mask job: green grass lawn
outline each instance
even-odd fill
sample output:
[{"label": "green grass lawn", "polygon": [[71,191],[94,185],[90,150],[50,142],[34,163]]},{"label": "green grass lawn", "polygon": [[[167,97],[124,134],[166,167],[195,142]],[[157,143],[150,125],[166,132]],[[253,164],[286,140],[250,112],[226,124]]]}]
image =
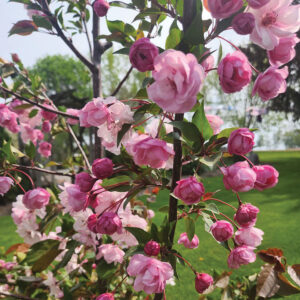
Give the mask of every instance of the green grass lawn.
[{"label": "green grass lawn", "polygon": [[[261,163],[265,163],[273,165],[280,172],[279,183],[275,188],[263,192],[253,191],[241,194],[242,201],[251,203],[260,208],[256,227],[261,228],[265,233],[263,243],[258,249],[265,249],[271,247],[282,248],[289,264],[300,263],[300,228],[299,224],[300,218],[300,152],[259,152]],[[190,250],[186,249],[181,245],[175,246],[192,264],[199,272],[212,272],[212,269],[224,270],[228,270],[226,262],[228,253],[223,247],[218,245],[209,233],[205,232],[203,222],[199,218],[196,224],[196,232],[199,238],[200,242],[198,249]],[[180,280],[176,281],[176,286],[167,288],[167,300],[181,300],[185,298],[188,300],[199,299],[199,295],[195,292],[194,285],[194,276],[189,268],[178,265],[178,272]],[[221,176],[217,177],[204,178],[204,184],[207,193],[221,189],[216,198],[218,198],[237,206],[237,201],[233,193],[224,189]],[[1,234],[0,237],[0,245],[6,248],[15,243],[20,242],[20,239],[15,232],[15,227],[10,217],[0,217]],[[259,271],[260,267],[263,263],[259,258],[255,263],[242,267],[238,270],[233,270],[233,276],[246,275],[250,275]],[[158,208],[168,204],[168,196],[167,191],[161,191],[156,203],[151,204],[151,208],[157,211]],[[177,228],[176,242],[180,233],[185,232],[183,221],[180,221]],[[218,205],[224,213],[233,216],[233,211],[219,204]],[[155,218],[156,221],[161,222],[165,214],[157,212]],[[213,294],[209,299],[221,299]],[[300,299],[298,296],[291,296],[287,299]]]}]

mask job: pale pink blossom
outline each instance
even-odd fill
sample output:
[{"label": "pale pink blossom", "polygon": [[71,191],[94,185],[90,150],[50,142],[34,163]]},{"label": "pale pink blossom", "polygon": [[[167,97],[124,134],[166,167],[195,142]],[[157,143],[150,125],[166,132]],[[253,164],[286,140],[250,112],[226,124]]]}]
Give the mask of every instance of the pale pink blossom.
[{"label": "pale pink blossom", "polygon": [[190,241],[188,237],[186,232],[182,233],[181,233],[179,238],[178,240],[178,244],[183,244],[185,248],[191,249],[195,249],[198,248],[199,243],[199,239],[197,235],[195,234],[192,240]]},{"label": "pale pink blossom", "polygon": [[55,277],[51,271],[48,271],[47,274],[47,279],[43,281],[43,284],[49,287],[50,291],[50,295],[55,297],[56,298],[62,298],[64,295],[63,291],[60,289],[59,284]]},{"label": "pale pink blossom", "polygon": [[104,244],[99,247],[98,248],[98,254],[96,255],[96,259],[98,260],[103,257],[105,261],[109,264],[114,263],[122,263],[124,258],[125,252],[120,249],[119,246],[112,244]]},{"label": "pale pink blossom", "polygon": [[170,264],[166,262],[162,262],[156,259],[145,256],[141,254],[135,254],[131,259],[129,264],[127,268],[127,273],[131,276],[135,276],[136,278],[134,282],[134,289],[137,291],[143,291],[147,294],[162,293],[165,288],[166,282],[168,279],[172,278],[174,273],[172,268]]},{"label": "pale pink blossom", "polygon": [[0,176],[0,195],[2,196],[8,192],[13,184],[14,184],[14,182],[12,178],[4,176]]},{"label": "pale pink blossom", "polygon": [[39,129],[35,129],[30,125],[23,123],[21,123],[20,130],[22,139],[25,144],[29,142],[30,141],[35,145],[36,145],[38,140],[42,140],[44,139],[44,135],[43,134]]},{"label": "pale pink blossom", "polygon": [[236,231],[235,236],[235,240],[238,245],[244,245],[252,247],[257,247],[260,245],[263,238],[264,232],[261,230],[257,228],[253,227],[249,227],[247,228],[241,228]]},{"label": "pale pink blossom", "polygon": [[[77,117],[79,116],[79,112],[80,112],[78,109],[68,108],[66,112],[66,113],[70,115],[77,116]],[[67,118],[67,122],[71,125],[75,125],[79,123],[79,120],[72,118]]]},{"label": "pale pink blossom", "polygon": [[243,1],[241,0],[229,0],[225,1],[219,0],[208,0],[208,6],[209,10],[214,18],[221,19],[230,17],[232,15],[241,9],[243,5]]},{"label": "pale pink blossom", "polygon": [[39,152],[42,156],[47,158],[47,157],[51,156],[51,152],[52,146],[50,143],[44,141],[40,143],[38,149],[38,154]]},{"label": "pale pink blossom", "polygon": [[[213,55],[210,55],[206,57],[205,60],[202,61],[201,64],[204,69],[205,72],[207,73],[209,70],[214,68],[215,60]],[[203,56],[207,54],[208,53],[204,53]]]},{"label": "pale pink blossom", "polygon": [[254,247],[244,246],[239,246],[231,251],[231,253],[229,254],[227,262],[228,262],[228,267],[233,269],[237,269],[238,268],[242,265],[246,265],[255,261],[256,260],[256,256],[253,250],[255,249]]},{"label": "pale pink blossom", "polygon": [[3,127],[7,128],[9,130],[14,133],[17,133],[20,129],[20,128],[17,121],[18,115],[10,110],[5,104],[0,104],[0,126]]},{"label": "pale pink blossom", "polygon": [[99,214],[103,213],[105,211],[115,211],[116,207],[118,201],[125,197],[127,193],[125,192],[118,192],[112,191],[114,192],[106,191],[103,189],[104,190],[99,190],[100,193],[97,196],[97,205],[95,208],[96,213]]},{"label": "pale pink blossom", "polygon": [[259,74],[254,84],[252,95],[253,97],[257,93],[260,98],[265,101],[272,99],[276,97],[280,94],[285,92],[287,87],[286,80],[288,74],[288,68],[287,66],[281,69],[276,68],[278,67],[271,66],[264,72]]},{"label": "pale pink blossom", "polygon": [[206,117],[209,123],[209,124],[213,130],[213,134],[215,135],[221,132],[220,128],[224,123],[224,122],[220,117],[216,115],[212,115],[206,114]]},{"label": "pale pink blossom", "polygon": [[72,210],[77,212],[82,210],[86,208],[88,204],[88,197],[86,193],[80,191],[80,189],[78,185],[73,184],[66,187],[66,190],[68,198],[67,198],[69,206],[73,209]]},{"label": "pale pink blossom", "polygon": [[149,98],[158,104],[163,109],[168,112],[179,113],[183,113],[188,111],[197,103],[197,95],[202,85],[205,78],[205,73],[203,67],[198,62],[196,58],[193,54],[185,54],[182,52],[171,49],[169,49],[157,56],[154,61],[154,71],[152,72],[155,82],[147,88]]},{"label": "pale pink blossom", "polygon": [[[160,125],[161,121],[161,120],[157,118],[153,118],[150,122],[150,123],[147,124],[145,128],[145,133],[149,135],[153,138],[156,138],[158,133],[158,129]],[[163,122],[163,124],[166,134],[167,134],[173,131],[173,126],[170,124]]]},{"label": "pale pink blossom", "polygon": [[250,36],[251,41],[257,44],[263,48],[267,50],[273,50],[279,43],[280,38],[287,37],[298,31],[300,27],[300,5],[291,5],[293,1],[291,0],[270,0],[268,3],[257,9],[251,8],[251,7],[247,10],[254,15],[256,24],[254,29]]},{"label": "pale pink blossom", "polygon": [[109,113],[112,120],[121,130],[121,126],[126,123],[129,124],[133,122],[133,116],[134,112],[132,111],[131,110],[130,106],[124,104],[123,102],[119,101],[112,97],[110,97],[106,99],[106,101],[110,101],[112,103],[108,108]]}]

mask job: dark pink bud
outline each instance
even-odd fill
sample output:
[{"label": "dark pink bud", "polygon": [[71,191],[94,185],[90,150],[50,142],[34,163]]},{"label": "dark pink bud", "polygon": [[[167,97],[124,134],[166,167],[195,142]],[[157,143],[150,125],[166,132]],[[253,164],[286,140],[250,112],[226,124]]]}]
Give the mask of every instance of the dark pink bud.
[{"label": "dark pink bud", "polygon": [[258,9],[267,4],[270,0],[246,0],[248,1],[248,5],[253,8],[256,9]]},{"label": "dark pink bud", "polygon": [[14,53],[12,55],[11,53],[12,59],[15,63],[17,63],[21,62],[19,56],[18,58],[18,54]]},{"label": "dark pink bud", "polygon": [[108,10],[110,6],[108,2],[104,0],[96,0],[93,5],[94,10],[98,17],[101,17],[106,16]]},{"label": "dark pink bud", "polygon": [[213,283],[213,277],[206,273],[198,273],[196,274],[195,283],[195,288],[197,291],[197,292],[201,294],[210,287]]},{"label": "dark pink bud", "polygon": [[51,121],[45,120],[42,125],[42,131],[45,133],[49,133],[51,130],[52,126],[50,122]]},{"label": "dark pink bud", "polygon": [[223,220],[215,222],[211,227],[210,230],[215,239],[220,242],[223,242],[229,239],[233,236],[234,231],[233,226],[228,222]]},{"label": "dark pink bud", "polygon": [[115,232],[120,233],[122,232],[122,223],[119,217],[116,213],[112,212],[104,212],[99,218],[96,227],[98,233],[111,235],[115,233]]},{"label": "dark pink bud", "polygon": [[92,169],[93,174],[99,179],[103,179],[109,177],[113,174],[113,164],[111,160],[107,158],[103,158],[101,159],[97,159],[93,162]]},{"label": "dark pink bud", "polygon": [[89,216],[87,222],[87,226],[89,230],[95,233],[97,233],[96,227],[97,223],[97,215],[95,214],[93,214]]},{"label": "dark pink bud", "polygon": [[100,295],[95,299],[98,300],[114,300],[115,298],[114,299],[114,294],[110,293],[105,293]]},{"label": "dark pink bud", "polygon": [[242,204],[238,209],[235,215],[234,214],[234,219],[240,226],[245,227],[250,227],[255,225],[257,217],[258,212],[259,214],[259,209],[256,207],[248,203],[246,204]]},{"label": "dark pink bud", "polygon": [[251,34],[255,26],[255,19],[252,13],[240,13],[240,14],[236,15],[233,20],[232,22],[232,26],[235,31],[239,34],[242,35],[246,35]]},{"label": "dark pink bud", "polygon": [[157,242],[153,241],[148,241],[150,242],[147,242],[144,248],[144,252],[149,256],[157,256],[160,252],[160,246]]},{"label": "dark pink bud", "polygon": [[92,177],[91,175],[85,172],[81,172],[75,176],[75,184],[79,186],[81,192],[89,192],[93,187],[93,186],[97,179]]},{"label": "dark pink bud", "polygon": [[154,65],[153,67],[154,59],[159,53],[158,48],[153,44],[152,44],[148,38],[142,38],[133,43],[133,44],[130,49],[129,58],[131,63],[133,67],[137,69],[141,72],[149,71],[154,70]]}]

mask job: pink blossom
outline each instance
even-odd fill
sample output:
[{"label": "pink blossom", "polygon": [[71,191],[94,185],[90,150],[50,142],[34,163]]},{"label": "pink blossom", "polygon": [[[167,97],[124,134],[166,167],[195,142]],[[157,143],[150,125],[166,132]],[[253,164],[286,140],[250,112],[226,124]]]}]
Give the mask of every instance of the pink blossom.
[{"label": "pink blossom", "polygon": [[17,99],[13,99],[9,104],[8,106],[11,111],[17,114],[23,114],[25,111],[25,109],[19,108],[20,106],[24,104],[21,100]]},{"label": "pink blossom", "polygon": [[133,67],[137,69],[141,72],[150,71],[154,70],[154,66],[153,65],[154,59],[159,53],[158,48],[153,44],[152,44],[148,38],[141,38],[136,41],[133,44],[130,49],[129,58],[131,63]]},{"label": "pink blossom", "polygon": [[240,51],[236,51],[226,55],[221,61],[218,67],[218,72],[219,76],[220,84],[222,88],[225,93],[232,93],[236,92],[241,91],[243,87],[249,84],[251,80],[252,72],[251,67],[246,56]]},{"label": "pink blossom", "polygon": [[257,93],[262,100],[265,101],[272,99],[276,97],[280,94],[285,92],[287,87],[287,85],[285,79],[287,78],[288,74],[288,68],[287,66],[281,69],[277,69],[277,67],[271,66],[264,73],[260,73],[257,78],[254,85],[252,93],[252,97],[253,96]]},{"label": "pink blossom", "polygon": [[234,219],[240,226],[245,227],[250,227],[255,225],[257,217],[258,212],[259,214],[259,209],[256,207],[248,203],[246,204],[242,204],[238,209],[235,215],[234,214]]},{"label": "pink blossom", "polygon": [[157,256],[160,252],[160,247],[159,243],[156,242],[152,240],[148,242],[147,242],[144,248],[144,252],[149,256]]},{"label": "pink blossom", "polygon": [[247,0],[249,6],[256,9],[260,8],[268,3],[271,0]]},{"label": "pink blossom", "polygon": [[249,8],[248,12],[253,14],[256,22],[255,27],[253,31],[250,36],[251,41],[257,44],[263,48],[267,50],[273,50],[279,43],[280,38],[287,37],[298,31],[300,26],[300,5],[291,5],[292,0],[269,0],[268,3],[257,9]]},{"label": "pink blossom", "polygon": [[111,120],[118,126],[118,127],[120,131],[122,125],[126,123],[129,124],[133,122],[133,116],[134,112],[132,111],[131,110],[130,106],[126,105],[120,101],[117,100],[113,97],[109,97],[105,99],[105,103],[109,102],[108,112],[109,110]]},{"label": "pink blossom", "polygon": [[278,178],[279,174],[277,170],[273,167],[269,165],[261,165],[259,166],[254,166],[253,169],[257,176],[254,188],[260,191],[274,187],[278,182]]},{"label": "pink blossom", "polygon": [[32,141],[33,144],[36,145],[38,140],[43,140],[44,136],[42,132],[38,129],[31,128],[33,127],[29,125],[24,123],[21,123],[21,137],[24,143],[29,143],[27,142]]},{"label": "pink blossom", "polygon": [[142,166],[143,165],[147,165],[153,168],[164,168],[168,159],[174,154],[173,149],[167,145],[165,141],[149,137],[147,137],[139,141],[132,148],[134,161],[138,165]]},{"label": "pink blossom", "polygon": [[76,174],[75,179],[75,184],[79,186],[81,192],[89,192],[93,187],[97,179],[93,177],[88,173],[84,172],[83,172]]},{"label": "pink blossom", "polygon": [[107,12],[110,7],[109,3],[107,1],[103,0],[96,0],[93,5],[94,10],[98,17],[102,17],[106,16]]},{"label": "pink blossom", "polygon": [[162,262],[156,259],[145,256],[141,254],[135,254],[131,259],[129,264],[127,268],[127,273],[131,276],[136,276],[134,283],[134,289],[138,292],[144,290],[145,294],[162,293],[165,288],[166,282],[168,279],[172,278],[174,273],[172,268],[170,264],[166,262]]},{"label": "pink blossom", "polygon": [[222,167],[221,170],[224,176],[223,178],[223,182],[226,189],[228,190],[232,189],[235,192],[246,192],[254,188],[254,186],[256,179],[256,174],[250,167],[247,161],[242,161],[244,162],[238,162],[228,167]]},{"label": "pink blossom", "polygon": [[195,288],[197,292],[201,294],[210,287],[213,283],[213,279],[209,274],[205,273],[196,273],[195,284]]},{"label": "pink blossom", "polygon": [[[158,130],[160,123],[160,119],[156,118],[152,118],[150,122],[149,122],[145,128],[145,133],[149,135],[154,138],[156,138],[158,131]],[[163,123],[163,125],[165,128],[166,134],[167,134],[173,131],[173,127],[171,124],[167,123]]]},{"label": "pink blossom", "polygon": [[208,6],[209,10],[214,18],[221,19],[230,17],[232,15],[241,9],[243,5],[243,1],[241,0],[229,0],[225,1],[221,0],[209,0],[208,2]]},{"label": "pink blossom", "polygon": [[[205,72],[207,73],[210,69],[214,68],[215,60],[213,56],[214,55],[210,55],[206,57],[205,60],[202,61],[201,64],[204,69]],[[208,53],[204,53],[203,56],[204,56]]]},{"label": "pink blossom", "polygon": [[98,233],[111,235],[115,233],[115,232],[120,233],[122,232],[122,223],[119,217],[116,213],[112,212],[104,212],[99,218],[97,222],[96,229]]},{"label": "pink blossom", "polygon": [[262,235],[263,237],[264,232],[261,230],[257,228],[253,227],[250,227],[246,228],[239,228],[235,234],[235,240],[238,245],[243,245],[253,247],[257,247],[260,245],[263,238]]},{"label": "pink blossom", "polygon": [[241,13],[237,15],[236,15],[233,20],[232,22],[232,26],[235,31],[236,32],[241,35],[246,35],[251,34],[255,26],[255,20],[254,16],[250,13]]},{"label": "pink blossom", "polygon": [[198,248],[199,243],[199,239],[197,235],[195,234],[192,240],[190,241],[188,237],[186,232],[182,233],[181,233],[179,238],[178,240],[178,244],[183,244],[185,248],[191,249],[195,249]]},{"label": "pink blossom", "polygon": [[114,299],[114,294],[112,293],[105,293],[100,295],[95,299],[98,300],[114,300],[115,298]]},{"label": "pink blossom", "polygon": [[219,133],[220,133],[220,128],[223,124],[224,122],[219,116],[215,115],[210,115],[206,114],[206,117],[209,123],[209,124],[213,130],[213,134],[215,135]]},{"label": "pink blossom", "polygon": [[[57,114],[56,113],[45,110],[42,110],[41,113],[42,117],[46,120],[52,121],[53,120],[57,118]],[[43,106],[50,109],[55,110],[51,105],[45,104]]]},{"label": "pink blossom", "polygon": [[179,113],[183,113],[189,111],[196,103],[197,99],[197,95],[205,78],[205,73],[202,66],[198,62],[196,58],[193,54],[185,54],[182,52],[171,49],[166,51],[165,51],[156,57],[154,61],[154,71],[152,72],[155,82],[147,88],[149,98],[158,104],[163,109],[168,112]]},{"label": "pink blossom", "polygon": [[5,104],[0,104],[0,126],[3,127],[7,128],[9,130],[14,133],[17,133],[20,129],[17,121],[18,115],[10,110]]},{"label": "pink blossom", "polygon": [[52,126],[50,122],[51,121],[45,120],[42,124],[42,131],[46,133],[49,133],[51,130]]},{"label": "pink blossom", "polygon": [[[66,112],[67,114],[79,117],[79,112],[81,112],[77,109],[68,108]],[[79,120],[71,118],[67,118],[67,122],[71,125],[75,125],[79,123]]]},{"label": "pink blossom", "polygon": [[109,112],[106,106],[103,102],[103,99],[99,98],[96,98],[89,102],[79,111],[79,115],[80,125],[82,127],[90,127],[94,126],[97,127],[105,123],[109,120],[110,116]]},{"label": "pink blossom", "polygon": [[228,240],[229,239],[233,236],[234,232],[233,226],[229,222],[222,220],[220,221],[216,221],[210,228],[210,230],[215,239],[219,242],[223,242]]},{"label": "pink blossom", "polygon": [[108,264],[115,263],[121,263],[123,262],[123,258],[125,254],[125,252],[120,249],[119,246],[111,244],[102,244],[98,249],[98,253],[96,257],[97,261],[98,260],[103,257],[104,257],[104,259]]},{"label": "pink blossom", "polygon": [[47,157],[51,156],[51,152],[52,146],[50,143],[44,141],[39,144],[38,153],[40,153],[42,156],[47,158]]},{"label": "pink blossom", "polygon": [[4,176],[0,176],[0,195],[2,196],[8,192],[13,184],[14,184],[14,182],[12,178]]},{"label": "pink blossom", "polygon": [[99,179],[103,179],[109,177],[113,174],[113,162],[108,158],[103,158],[94,160],[92,166],[92,171],[95,176]]},{"label": "pink blossom", "polygon": [[256,256],[254,252],[253,253],[254,248],[253,247],[245,246],[240,246],[232,250],[228,257],[228,264],[229,268],[236,269],[240,267],[242,265],[246,265],[255,261],[256,260]]},{"label": "pink blossom", "polygon": [[50,288],[50,295],[55,297],[56,298],[62,298],[64,295],[63,291],[61,290],[59,286],[59,281],[58,283],[55,277],[51,271],[48,271],[47,274],[47,279],[43,281],[44,282],[42,283]]},{"label": "pink blossom", "polygon": [[196,179],[195,177],[191,176],[191,177],[177,181],[177,185],[174,190],[174,195],[183,201],[185,204],[190,205],[200,202],[203,195],[204,195],[205,191],[203,184]]},{"label": "pink blossom", "polygon": [[87,226],[89,230],[95,233],[97,233],[97,231],[96,227],[98,219],[96,214],[93,214],[89,216],[87,222]]},{"label": "pink blossom", "polygon": [[247,128],[240,128],[236,130],[232,131],[228,140],[228,151],[230,154],[243,155],[244,155],[252,151],[254,144],[254,134]]},{"label": "pink blossom", "polygon": [[294,58],[296,54],[295,47],[300,40],[299,39],[295,34],[292,35],[287,37],[283,37],[279,39],[279,43],[278,44],[274,49],[267,52],[270,63],[272,66],[276,66],[278,67],[287,63],[294,59]]},{"label": "pink blossom", "polygon": [[31,209],[39,209],[45,206],[49,203],[50,197],[50,193],[44,189],[42,188],[35,188],[37,189],[30,190],[25,193],[23,198],[23,202],[26,208]]},{"label": "pink blossom", "polygon": [[88,197],[86,193],[80,191],[80,187],[79,186],[75,184],[72,184],[66,187],[67,197],[68,203],[72,209],[72,210],[77,212],[82,210],[86,208],[88,204]]}]

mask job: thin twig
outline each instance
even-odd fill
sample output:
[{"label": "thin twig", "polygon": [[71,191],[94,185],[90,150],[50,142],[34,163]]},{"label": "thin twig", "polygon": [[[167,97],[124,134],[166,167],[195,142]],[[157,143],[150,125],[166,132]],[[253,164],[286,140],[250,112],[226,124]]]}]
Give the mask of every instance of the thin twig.
[{"label": "thin twig", "polygon": [[92,60],[93,56],[92,46],[89,34],[87,27],[86,20],[84,16],[83,20],[83,24],[85,29],[85,33],[87,40],[89,48],[90,53],[90,57]]},{"label": "thin twig", "polygon": [[[50,108],[40,104],[32,100],[22,96],[14,92],[7,89],[2,86],[0,86],[0,90],[1,89],[5,92],[16,97],[17,98],[31,104],[36,106],[46,111],[54,113],[61,116],[74,119],[79,120],[79,117],[62,112],[55,109]],[[39,100],[41,100],[40,98]]]},{"label": "thin twig", "polygon": [[29,300],[40,300],[37,298],[32,298],[25,296],[15,294],[11,294],[2,292],[0,292],[0,295],[6,296],[18,299]]},{"label": "thin twig", "polygon": [[81,153],[82,154],[87,167],[88,168],[91,173],[92,171],[91,166],[87,157],[83,149],[80,144],[80,143],[75,134],[73,130],[69,124],[67,124],[67,127],[74,140],[78,147]]},{"label": "thin twig", "polygon": [[31,170],[45,173],[55,175],[61,176],[74,177],[74,175],[69,173],[65,173],[61,172],[48,170],[33,166],[25,166],[16,164],[12,164],[13,167],[29,170]]},{"label": "thin twig", "polygon": [[152,0],[152,3],[161,10],[161,11],[166,13],[170,15],[171,17],[176,18],[181,22],[182,22],[182,18],[181,17],[177,15],[175,11],[170,10],[162,5],[157,2],[159,1],[155,0]]},{"label": "thin twig", "polygon": [[124,83],[128,78],[133,69],[132,65],[129,70],[128,70],[126,74],[117,87],[111,95],[111,96],[115,96],[119,91]]}]

